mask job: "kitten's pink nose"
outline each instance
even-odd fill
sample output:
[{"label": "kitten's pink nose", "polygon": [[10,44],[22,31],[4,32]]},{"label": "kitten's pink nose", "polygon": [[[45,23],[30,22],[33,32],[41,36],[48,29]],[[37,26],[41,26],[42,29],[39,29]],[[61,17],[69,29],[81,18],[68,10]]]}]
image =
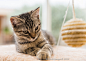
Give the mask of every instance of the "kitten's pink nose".
[{"label": "kitten's pink nose", "polygon": [[35,38],[36,34],[34,33],[30,33],[32,38]]}]

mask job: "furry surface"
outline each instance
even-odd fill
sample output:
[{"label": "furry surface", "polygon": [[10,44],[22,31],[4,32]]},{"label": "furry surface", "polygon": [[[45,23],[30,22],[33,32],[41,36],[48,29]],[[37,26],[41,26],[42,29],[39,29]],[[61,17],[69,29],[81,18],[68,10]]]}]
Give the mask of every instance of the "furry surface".
[{"label": "furry surface", "polygon": [[[46,60],[49,61],[59,61],[57,60],[62,61],[86,61],[86,49],[83,49],[73,48],[60,46],[58,47],[54,47],[54,54],[51,59],[52,60]],[[31,56],[29,55],[16,52],[15,45],[2,45],[4,46],[0,46],[0,61],[39,61],[41,60],[36,60],[38,59],[34,56]],[[64,60],[67,59],[69,60]]]}]

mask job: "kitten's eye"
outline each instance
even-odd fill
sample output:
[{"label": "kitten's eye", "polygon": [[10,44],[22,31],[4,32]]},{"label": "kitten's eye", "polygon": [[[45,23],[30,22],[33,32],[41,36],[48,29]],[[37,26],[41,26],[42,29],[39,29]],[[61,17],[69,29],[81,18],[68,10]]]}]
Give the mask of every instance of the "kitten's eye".
[{"label": "kitten's eye", "polygon": [[26,31],[22,31],[26,34],[29,32]]},{"label": "kitten's eye", "polygon": [[38,29],[38,25],[35,29],[36,31]]}]

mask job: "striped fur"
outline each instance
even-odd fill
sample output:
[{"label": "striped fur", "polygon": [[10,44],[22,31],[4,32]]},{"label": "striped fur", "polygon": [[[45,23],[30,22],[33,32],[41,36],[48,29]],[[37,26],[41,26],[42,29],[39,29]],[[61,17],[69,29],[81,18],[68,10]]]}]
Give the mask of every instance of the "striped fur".
[{"label": "striped fur", "polygon": [[45,31],[41,30],[41,23],[39,17],[39,8],[38,8],[34,10],[17,16],[12,16],[10,19],[11,22],[13,27],[15,39],[16,48],[17,52],[28,54],[35,56],[39,59],[44,60],[49,59],[53,53],[52,45],[53,47],[55,44],[55,40],[53,36],[49,33]]}]

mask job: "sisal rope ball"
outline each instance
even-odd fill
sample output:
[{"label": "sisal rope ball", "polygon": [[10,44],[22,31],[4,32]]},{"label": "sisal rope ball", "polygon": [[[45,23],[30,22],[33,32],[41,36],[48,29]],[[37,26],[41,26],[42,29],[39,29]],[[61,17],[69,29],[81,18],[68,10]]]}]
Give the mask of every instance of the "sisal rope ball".
[{"label": "sisal rope ball", "polygon": [[86,22],[85,22],[81,19],[72,19],[68,21],[63,25],[61,33],[62,39],[65,43],[67,43],[68,46],[76,47],[80,47],[84,45],[85,45],[86,41]]},{"label": "sisal rope ball", "polygon": [[[62,41],[64,41],[68,46],[71,46],[71,47],[81,47],[81,46],[85,45],[86,42],[86,22],[83,21],[82,19],[79,19],[75,17],[75,10],[74,10],[74,0],[72,0],[72,5],[73,5],[73,19],[68,20],[65,24],[64,23],[67,14],[67,11],[66,11],[65,17],[64,17],[64,20],[61,28],[61,33],[60,34],[61,34],[61,37],[59,37],[58,43],[60,41],[60,38],[61,38]],[[68,8],[67,8],[68,9]],[[60,36],[60,35],[59,36]]]}]

